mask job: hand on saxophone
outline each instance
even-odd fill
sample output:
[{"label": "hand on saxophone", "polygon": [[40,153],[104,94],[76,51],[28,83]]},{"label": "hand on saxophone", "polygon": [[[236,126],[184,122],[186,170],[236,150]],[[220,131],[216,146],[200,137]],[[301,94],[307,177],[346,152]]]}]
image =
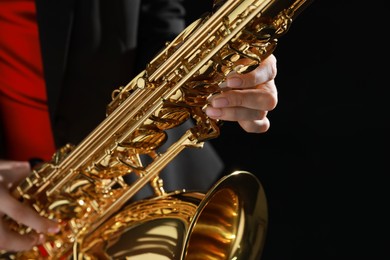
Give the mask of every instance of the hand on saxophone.
[{"label": "hand on saxophone", "polygon": [[209,100],[210,104],[205,111],[210,118],[228,121],[237,121],[245,131],[253,133],[263,133],[269,130],[270,123],[267,117],[267,113],[275,108],[278,102],[277,91],[274,79],[275,79],[277,72],[276,58],[272,53],[267,59],[263,60],[255,70],[245,74],[231,73],[227,76],[227,80],[221,84],[222,92],[213,96]]},{"label": "hand on saxophone", "polygon": [[[1,200],[0,207],[0,250],[13,251],[21,251],[30,249],[34,246],[43,243],[44,239],[44,233],[57,233],[59,230],[58,224],[54,221],[48,219],[41,216],[29,206],[23,204],[11,195],[10,192],[19,182],[27,177],[30,173],[30,164],[27,162],[16,161],[0,160],[0,196]],[[4,218],[5,215],[19,223],[26,225],[32,228],[36,232],[26,235],[21,235],[16,232],[11,230]]]}]

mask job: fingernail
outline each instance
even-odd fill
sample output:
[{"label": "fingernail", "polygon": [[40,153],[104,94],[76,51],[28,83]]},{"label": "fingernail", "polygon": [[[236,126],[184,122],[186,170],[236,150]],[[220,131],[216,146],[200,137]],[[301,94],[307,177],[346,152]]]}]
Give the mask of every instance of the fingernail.
[{"label": "fingernail", "polygon": [[228,99],[224,98],[214,98],[212,101],[212,106],[215,108],[225,107],[229,105],[229,103]]},{"label": "fingernail", "polygon": [[228,82],[224,81],[218,85],[220,86],[218,87],[222,88],[226,88],[227,87],[227,83]]},{"label": "fingernail", "polygon": [[241,78],[235,77],[231,77],[233,78],[228,78],[227,81],[227,86],[232,88],[239,87],[242,85],[243,81]]},{"label": "fingernail", "polygon": [[43,244],[45,241],[45,236],[42,234],[38,234],[34,233],[36,234],[30,234],[29,236],[31,237],[32,241],[32,245],[34,246]]},{"label": "fingernail", "polygon": [[54,226],[56,227],[51,227],[48,229],[48,233],[51,234],[55,234],[59,232],[60,231],[60,227],[58,226]]},{"label": "fingernail", "polygon": [[38,239],[37,244],[39,245],[43,244],[46,240],[44,234],[38,234]]}]

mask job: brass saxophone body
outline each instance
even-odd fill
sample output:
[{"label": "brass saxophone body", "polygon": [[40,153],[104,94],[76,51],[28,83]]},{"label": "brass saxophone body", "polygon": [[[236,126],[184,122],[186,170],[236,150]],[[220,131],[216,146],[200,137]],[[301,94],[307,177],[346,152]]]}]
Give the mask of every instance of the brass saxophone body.
[{"label": "brass saxophone body", "polygon": [[[130,259],[134,256],[161,259],[258,259],[262,253],[268,220],[265,194],[259,180],[249,172],[237,171],[220,179],[206,194],[181,190],[165,192],[159,173],[186,147],[201,148],[204,142],[219,135],[220,122],[207,117],[203,111],[209,97],[220,91],[219,85],[230,71],[245,73],[253,69],[274,51],[280,36],[286,33],[291,23],[310,1],[302,0],[228,0],[214,2],[214,10],[189,26],[160,52],[141,73],[127,84],[113,91],[112,102],[108,104],[106,119],[77,146],[67,145],[58,150],[50,161],[35,168],[27,179],[14,190],[14,196],[29,204],[42,215],[60,222],[61,230],[58,234],[49,236],[43,245],[26,252],[2,252],[4,257],[11,259]],[[167,132],[189,120],[193,123],[168,149],[161,149],[167,138]],[[155,193],[154,197],[131,202],[132,198],[146,185],[150,185]],[[12,223],[19,233],[28,233],[34,231],[16,223]],[[251,61],[243,65],[239,61],[245,58]],[[128,182],[129,176],[135,180]]]}]

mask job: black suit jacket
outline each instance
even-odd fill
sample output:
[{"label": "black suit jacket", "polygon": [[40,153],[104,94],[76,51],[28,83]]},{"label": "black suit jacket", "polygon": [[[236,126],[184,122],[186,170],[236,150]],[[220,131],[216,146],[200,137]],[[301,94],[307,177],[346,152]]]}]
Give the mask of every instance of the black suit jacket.
[{"label": "black suit jacket", "polygon": [[171,39],[183,29],[184,23],[184,11],[178,0],[172,1],[156,1],[122,0],[110,1],[89,0],[85,1],[65,0],[57,1],[37,0],[37,13],[46,83],[47,84],[49,108],[57,147],[69,142],[78,143],[105,117],[106,105],[110,102],[111,92],[116,88],[129,82],[145,65],[165,42]]},{"label": "black suit jacket", "polygon": [[[68,143],[78,144],[105,118],[106,106],[110,103],[112,91],[122,85],[126,84],[145,67],[146,63],[164,46],[165,42],[171,40],[184,29],[185,14],[181,0],[117,0],[113,1],[97,0],[58,0],[54,1],[42,0],[36,0],[38,25],[40,37],[50,116],[56,145],[60,147]],[[221,170],[221,161],[212,148],[207,143],[204,148],[183,152],[165,172],[174,172],[175,177],[171,178],[167,183],[168,189],[176,189],[178,185],[186,188],[205,189],[215,181]]]}]

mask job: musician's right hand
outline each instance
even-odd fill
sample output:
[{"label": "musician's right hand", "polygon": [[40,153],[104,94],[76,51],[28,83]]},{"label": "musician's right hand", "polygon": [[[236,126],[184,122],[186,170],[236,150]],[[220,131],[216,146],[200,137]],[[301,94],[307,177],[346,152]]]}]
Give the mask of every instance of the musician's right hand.
[{"label": "musician's right hand", "polygon": [[[16,161],[0,160],[0,232],[0,250],[13,251],[22,251],[31,249],[34,246],[43,243],[45,237],[44,234],[51,233],[56,233],[60,230],[58,224],[54,221],[41,216],[33,209],[29,206],[22,203],[11,195],[11,190],[30,174],[31,171],[29,162]],[[36,232],[26,235],[22,235],[11,229],[7,223],[10,223],[5,220],[5,215],[17,222],[32,228]]]}]

